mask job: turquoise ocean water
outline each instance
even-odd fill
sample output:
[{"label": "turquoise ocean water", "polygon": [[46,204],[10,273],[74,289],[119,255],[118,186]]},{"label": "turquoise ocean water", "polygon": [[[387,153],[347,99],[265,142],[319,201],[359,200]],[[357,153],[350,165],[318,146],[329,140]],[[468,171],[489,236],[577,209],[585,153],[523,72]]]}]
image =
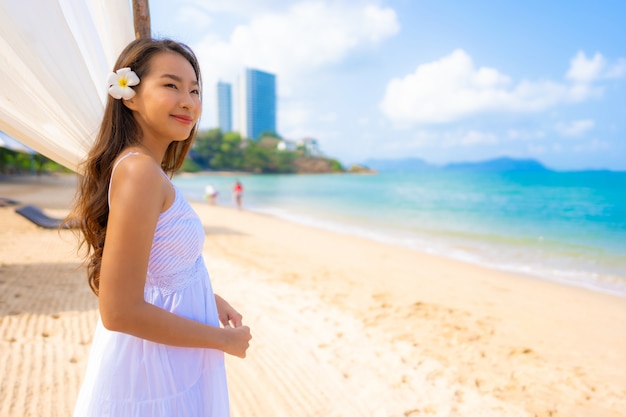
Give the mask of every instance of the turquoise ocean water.
[{"label": "turquoise ocean water", "polygon": [[[244,208],[313,226],[381,241],[391,244],[524,274],[529,276],[626,296],[626,172],[519,172],[499,173],[455,172],[442,170],[407,173],[381,173],[373,175],[243,175],[237,177],[244,184]],[[218,205],[233,206],[230,192],[236,177],[214,175],[177,176],[174,181],[189,200],[203,201],[203,188],[210,183],[219,191]]]}]

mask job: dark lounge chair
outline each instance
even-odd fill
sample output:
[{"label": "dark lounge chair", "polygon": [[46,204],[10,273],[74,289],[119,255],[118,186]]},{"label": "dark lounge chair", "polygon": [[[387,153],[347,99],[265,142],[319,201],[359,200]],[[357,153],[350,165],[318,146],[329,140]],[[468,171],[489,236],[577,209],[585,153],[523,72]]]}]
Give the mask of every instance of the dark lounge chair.
[{"label": "dark lounge chair", "polygon": [[0,207],[4,207],[8,206],[15,205],[19,204],[19,202],[15,200],[8,198],[4,197],[0,197]]},{"label": "dark lounge chair", "polygon": [[37,225],[44,228],[51,229],[57,229],[61,227],[66,229],[73,228],[71,224],[62,226],[64,220],[62,219],[51,217],[46,214],[39,208],[33,205],[27,205],[14,210],[18,213]]}]

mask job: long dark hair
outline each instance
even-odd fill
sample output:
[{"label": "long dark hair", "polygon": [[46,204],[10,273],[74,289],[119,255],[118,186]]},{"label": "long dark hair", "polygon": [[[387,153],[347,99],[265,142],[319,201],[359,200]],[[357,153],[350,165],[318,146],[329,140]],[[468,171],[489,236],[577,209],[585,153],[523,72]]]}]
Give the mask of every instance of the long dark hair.
[{"label": "long dark hair", "polygon": [[[101,259],[106,233],[109,210],[108,203],[108,188],[114,162],[123,150],[140,142],[142,135],[139,125],[135,121],[131,110],[126,107],[122,101],[108,96],[100,129],[95,141],[86,159],[81,165],[82,173],[73,208],[65,221],[79,226],[79,248],[86,248],[85,262],[87,266],[88,282],[93,292],[98,296]],[[196,56],[187,45],[168,39],[159,40],[142,38],[131,42],[121,53],[114,67],[114,71],[129,66],[140,79],[149,72],[151,59],[158,53],[167,52],[175,52],[184,57],[193,67],[200,87],[201,77],[199,65]],[[185,141],[172,141],[165,153],[161,166],[164,171],[171,175],[179,169],[196,136],[198,125],[196,124]]]}]

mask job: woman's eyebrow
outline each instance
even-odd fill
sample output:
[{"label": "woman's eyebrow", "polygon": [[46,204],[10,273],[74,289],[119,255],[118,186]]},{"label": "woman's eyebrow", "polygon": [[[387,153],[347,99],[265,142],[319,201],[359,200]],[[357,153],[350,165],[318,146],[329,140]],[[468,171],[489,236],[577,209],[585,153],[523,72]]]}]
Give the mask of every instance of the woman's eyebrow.
[{"label": "woman's eyebrow", "polygon": [[[183,81],[182,78],[176,75],[172,74],[164,74],[160,76],[162,77],[160,78],[169,78],[175,80],[173,81],[181,82]],[[191,82],[193,83],[191,84],[198,85],[198,81],[196,80],[195,80]]]}]

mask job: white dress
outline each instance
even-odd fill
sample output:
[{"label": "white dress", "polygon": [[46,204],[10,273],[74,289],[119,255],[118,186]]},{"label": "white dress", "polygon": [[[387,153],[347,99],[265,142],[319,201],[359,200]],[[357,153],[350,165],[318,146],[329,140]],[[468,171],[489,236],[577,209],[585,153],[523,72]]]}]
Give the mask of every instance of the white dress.
[{"label": "white dress", "polygon": [[[106,330],[99,319],[95,333],[85,376],[74,411],[74,417],[224,417],[229,415],[229,403],[223,352],[211,349],[174,347],[149,341],[126,334]],[[176,194],[173,205],[159,216],[150,256],[144,294],[146,301],[178,315],[218,327],[219,323],[215,300],[207,270],[202,257],[204,230],[200,219],[175,186]]]}]

